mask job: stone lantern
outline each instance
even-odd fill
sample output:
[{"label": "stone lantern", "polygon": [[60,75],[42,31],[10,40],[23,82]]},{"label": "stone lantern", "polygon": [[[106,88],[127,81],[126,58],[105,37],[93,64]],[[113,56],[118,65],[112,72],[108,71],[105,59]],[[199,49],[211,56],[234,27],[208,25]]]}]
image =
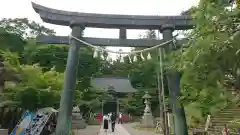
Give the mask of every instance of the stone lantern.
[{"label": "stone lantern", "polygon": [[142,97],[144,100],[145,105],[144,114],[147,113],[151,113],[150,102],[151,96],[147,93],[149,92],[145,92],[145,95]]},{"label": "stone lantern", "polygon": [[82,129],[86,128],[87,125],[86,125],[85,121],[82,117],[80,110],[81,109],[77,106],[75,106],[74,108],[73,106],[72,115],[71,128],[74,129]]},{"label": "stone lantern", "polygon": [[73,106],[72,115],[74,116],[78,116],[81,120],[82,116],[80,110],[81,109],[77,106],[75,106],[74,108]]},{"label": "stone lantern", "polygon": [[145,107],[144,112],[141,123],[141,127],[146,128],[153,128],[155,126],[154,123],[154,118],[153,118],[150,106],[150,102],[151,96],[147,93],[149,92],[145,92],[145,94],[142,98],[144,99]]}]

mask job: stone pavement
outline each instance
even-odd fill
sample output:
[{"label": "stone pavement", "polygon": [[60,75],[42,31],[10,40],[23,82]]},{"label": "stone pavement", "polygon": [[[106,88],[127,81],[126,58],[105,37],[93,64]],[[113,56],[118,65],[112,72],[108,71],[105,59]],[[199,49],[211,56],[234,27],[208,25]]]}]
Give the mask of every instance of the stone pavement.
[{"label": "stone pavement", "polygon": [[130,133],[120,124],[116,124],[115,127],[115,132],[111,132],[111,129],[110,131],[111,127],[112,126],[109,126],[110,128],[107,132],[108,133],[105,132],[103,128],[101,128],[99,134],[97,135],[130,135]]},{"label": "stone pavement", "polygon": [[123,126],[125,129],[126,130],[131,134],[129,135],[162,135],[162,133],[157,133],[149,131],[137,130],[134,128],[132,127],[136,126],[137,123],[127,123],[123,124]]},{"label": "stone pavement", "polygon": [[99,129],[100,129],[100,125],[88,125],[87,128],[84,129],[74,130],[74,135],[98,135]]},{"label": "stone pavement", "polygon": [[106,134],[103,129],[102,126],[98,125],[94,126],[90,125],[88,125],[86,129],[75,130],[75,135],[163,135],[160,133],[151,132],[147,131],[143,131],[137,130],[133,128],[136,123],[126,123],[122,124],[116,124],[115,131],[113,134],[110,129],[111,129],[111,126],[109,126],[109,129]]}]

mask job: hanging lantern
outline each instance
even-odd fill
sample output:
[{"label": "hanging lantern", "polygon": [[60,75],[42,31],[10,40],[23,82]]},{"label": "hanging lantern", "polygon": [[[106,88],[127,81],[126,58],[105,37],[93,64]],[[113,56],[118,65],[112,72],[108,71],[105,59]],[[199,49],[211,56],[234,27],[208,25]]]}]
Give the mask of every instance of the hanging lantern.
[{"label": "hanging lantern", "polygon": [[143,57],[142,51],[140,55],[140,56],[143,61],[145,60],[144,55]]},{"label": "hanging lantern", "polygon": [[151,55],[152,54],[148,53],[147,58],[149,61],[151,59]]},{"label": "hanging lantern", "polygon": [[134,54],[133,62],[136,62],[137,60],[137,56],[135,55]]}]

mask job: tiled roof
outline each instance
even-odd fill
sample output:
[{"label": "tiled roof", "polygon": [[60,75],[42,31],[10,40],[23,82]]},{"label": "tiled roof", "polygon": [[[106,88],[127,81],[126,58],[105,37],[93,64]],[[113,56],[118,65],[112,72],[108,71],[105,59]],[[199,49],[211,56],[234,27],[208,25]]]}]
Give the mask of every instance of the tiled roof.
[{"label": "tiled roof", "polygon": [[138,90],[134,88],[133,88],[128,78],[118,77],[102,77],[100,78],[92,78],[91,80],[91,84],[93,88],[100,90],[108,90],[109,87],[113,87],[114,89],[114,91],[121,93],[128,93],[135,92]]}]

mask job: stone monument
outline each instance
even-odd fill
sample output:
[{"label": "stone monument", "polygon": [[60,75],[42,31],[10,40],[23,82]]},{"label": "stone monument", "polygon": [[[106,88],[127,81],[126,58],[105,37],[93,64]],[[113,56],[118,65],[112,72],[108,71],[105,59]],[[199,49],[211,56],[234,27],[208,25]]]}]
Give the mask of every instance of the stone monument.
[{"label": "stone monument", "polygon": [[84,119],[82,117],[80,110],[78,106],[74,107],[73,106],[72,115],[72,119],[71,128],[74,129],[82,129],[86,128],[87,124],[86,124]]},{"label": "stone monument", "polygon": [[145,95],[143,97],[145,105],[144,113],[141,121],[141,127],[144,128],[154,128],[155,126],[154,122],[154,118],[153,118],[150,106],[150,102],[151,96],[147,93],[149,92],[145,92]]}]

